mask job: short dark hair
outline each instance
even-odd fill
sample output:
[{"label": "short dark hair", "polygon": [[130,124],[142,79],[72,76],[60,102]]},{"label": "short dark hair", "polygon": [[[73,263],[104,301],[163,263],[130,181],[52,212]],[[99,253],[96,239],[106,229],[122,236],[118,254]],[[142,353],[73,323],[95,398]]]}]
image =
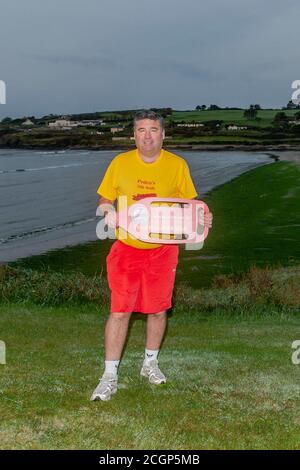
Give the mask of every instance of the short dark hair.
[{"label": "short dark hair", "polygon": [[138,120],[148,119],[156,121],[159,121],[160,124],[162,129],[164,129],[164,120],[162,116],[156,112],[150,109],[144,109],[136,112],[134,116],[134,122],[133,120],[134,128]]}]

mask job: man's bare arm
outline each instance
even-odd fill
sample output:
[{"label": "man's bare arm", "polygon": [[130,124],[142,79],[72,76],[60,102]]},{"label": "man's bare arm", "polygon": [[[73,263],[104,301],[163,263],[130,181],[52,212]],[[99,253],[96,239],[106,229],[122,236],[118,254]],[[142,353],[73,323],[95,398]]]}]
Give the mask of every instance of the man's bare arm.
[{"label": "man's bare arm", "polygon": [[105,222],[109,227],[114,228],[116,227],[117,221],[117,217],[115,205],[115,200],[110,200],[103,197],[100,197],[98,203],[97,211],[97,215],[106,217],[105,218]]},{"label": "man's bare arm", "polygon": [[101,196],[100,198],[99,198],[97,211],[98,215],[103,215],[103,216],[111,210],[113,210],[112,207],[115,208],[115,200],[110,200],[105,198]]}]

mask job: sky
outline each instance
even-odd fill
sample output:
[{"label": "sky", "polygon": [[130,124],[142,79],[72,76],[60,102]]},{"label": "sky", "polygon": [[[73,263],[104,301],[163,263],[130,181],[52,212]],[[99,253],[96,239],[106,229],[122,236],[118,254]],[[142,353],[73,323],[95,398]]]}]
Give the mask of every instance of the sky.
[{"label": "sky", "polygon": [[198,104],[245,107],[257,103],[264,107],[282,107],[292,98],[291,83],[300,78],[299,55],[299,34],[300,0],[126,0],[9,0],[0,0],[0,79],[6,83],[6,104],[0,104],[0,120],[4,117],[42,116],[48,114],[64,114],[155,107],[171,107],[175,109],[194,109]]}]

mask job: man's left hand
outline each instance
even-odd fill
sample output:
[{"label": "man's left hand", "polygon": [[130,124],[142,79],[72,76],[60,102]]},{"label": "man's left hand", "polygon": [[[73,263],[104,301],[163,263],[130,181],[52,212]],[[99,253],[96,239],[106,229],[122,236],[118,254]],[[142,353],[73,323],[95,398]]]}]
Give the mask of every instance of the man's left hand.
[{"label": "man's left hand", "polygon": [[213,214],[211,212],[207,212],[209,213],[204,214],[204,226],[210,228],[212,227],[213,218]]}]

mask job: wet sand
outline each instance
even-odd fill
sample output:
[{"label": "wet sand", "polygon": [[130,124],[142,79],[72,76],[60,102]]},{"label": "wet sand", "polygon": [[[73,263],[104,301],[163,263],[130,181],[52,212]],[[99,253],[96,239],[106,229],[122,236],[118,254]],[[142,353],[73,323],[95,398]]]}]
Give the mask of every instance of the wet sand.
[{"label": "wet sand", "polygon": [[278,157],[279,160],[284,161],[290,161],[300,165],[300,150],[298,151],[276,151],[268,152],[268,155],[272,157]]}]

